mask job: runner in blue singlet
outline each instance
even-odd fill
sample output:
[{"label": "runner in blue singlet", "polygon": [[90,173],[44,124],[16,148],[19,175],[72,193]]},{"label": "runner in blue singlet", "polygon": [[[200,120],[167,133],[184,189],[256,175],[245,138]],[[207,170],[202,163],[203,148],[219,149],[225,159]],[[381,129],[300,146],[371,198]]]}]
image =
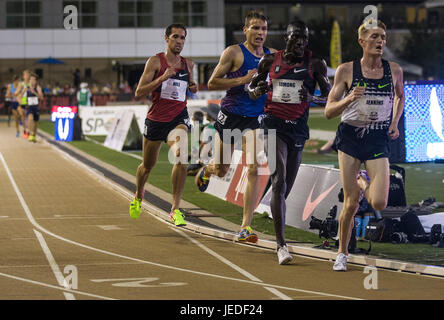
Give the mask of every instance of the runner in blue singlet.
[{"label": "runner in blue singlet", "polygon": [[[252,11],[246,15],[243,31],[246,37],[246,41],[240,44],[232,45],[225,49],[209,81],[208,86],[210,90],[227,90],[226,96],[222,99],[221,108],[215,124],[216,131],[214,157],[207,166],[203,167],[196,175],[196,183],[200,191],[205,191],[208,186],[210,176],[215,175],[219,177],[224,177],[230,166],[231,154],[234,150],[234,145],[242,133],[242,149],[246,154],[248,169],[247,177],[248,181],[243,198],[244,203],[243,210],[243,221],[237,239],[241,241],[256,242],[258,238],[253,232],[250,225],[259,194],[259,188],[258,169],[255,151],[257,143],[256,139],[246,138],[247,134],[256,137],[255,130],[260,128],[260,120],[264,110],[266,95],[255,101],[250,99],[248,93],[248,85],[256,71],[259,61],[265,54],[277,51],[263,47],[266,39],[268,22],[264,15],[256,11]],[[230,154],[223,154],[224,145],[228,145],[228,149],[232,150]],[[253,146],[247,145],[245,141],[255,141]]]},{"label": "runner in blue singlet", "polygon": [[18,88],[20,82],[20,78],[18,75],[14,75],[16,76],[13,76],[12,82],[8,85],[6,94],[6,98],[8,102],[11,109],[12,114],[14,118],[16,129],[16,137],[20,137],[19,120],[23,123],[24,120],[21,113],[19,113],[18,108],[19,104],[15,97],[16,97],[17,88]]}]

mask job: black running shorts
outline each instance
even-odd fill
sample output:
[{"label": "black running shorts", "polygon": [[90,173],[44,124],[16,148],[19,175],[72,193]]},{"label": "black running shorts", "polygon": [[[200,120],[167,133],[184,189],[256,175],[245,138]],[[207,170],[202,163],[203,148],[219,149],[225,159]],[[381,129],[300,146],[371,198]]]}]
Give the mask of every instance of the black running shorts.
[{"label": "black running shorts", "polygon": [[361,160],[361,162],[382,158],[388,158],[390,154],[389,143],[388,129],[368,129],[355,127],[342,122],[338,127],[334,144],[334,149],[339,150],[357,159]]},{"label": "black running shorts", "polygon": [[[224,143],[231,144],[236,144],[238,139],[235,139],[240,135],[233,134],[233,136],[229,133],[234,131],[233,130],[237,129],[243,134],[248,130],[254,130],[260,128],[260,117],[252,117],[244,116],[220,110],[218,115],[214,127],[218,133],[221,139]],[[228,134],[224,141],[224,129]]]},{"label": "black running shorts", "polygon": [[187,126],[188,130],[192,129],[191,128],[191,123],[188,112],[187,108],[184,108],[184,110],[170,122],[160,122],[151,120],[147,118],[145,120],[144,132],[143,134],[146,139],[153,141],[162,141],[167,142],[167,139],[170,132],[175,129],[178,125],[183,124]]},{"label": "black running shorts", "polygon": [[25,113],[27,117],[30,114],[34,115],[33,116],[33,120],[37,122],[38,120],[39,122],[40,114],[39,106],[35,105],[37,106],[28,106],[26,107],[26,111]]},{"label": "black running shorts", "polygon": [[264,129],[264,134],[270,134],[269,131],[271,129],[276,129],[276,135],[287,144],[290,149],[302,150],[304,146],[305,142],[309,138],[308,130],[308,126],[304,120],[300,119],[289,121],[291,120],[284,120],[270,114],[265,114],[264,118],[262,119],[261,128]]}]

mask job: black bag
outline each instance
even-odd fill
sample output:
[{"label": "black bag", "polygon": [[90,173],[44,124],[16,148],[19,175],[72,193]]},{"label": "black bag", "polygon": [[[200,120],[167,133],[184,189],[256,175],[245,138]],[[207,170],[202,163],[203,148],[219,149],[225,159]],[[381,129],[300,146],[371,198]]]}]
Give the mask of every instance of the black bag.
[{"label": "black bag", "polygon": [[421,236],[425,235],[425,231],[419,219],[412,209],[410,209],[410,210],[400,217],[401,221],[400,224],[400,228],[402,232],[406,233],[410,242],[415,242],[417,236]]},{"label": "black bag", "polygon": [[366,227],[365,234],[365,239],[370,240],[376,242],[391,242],[391,235],[395,232],[399,232],[399,223],[397,220],[389,218],[385,218],[381,220],[370,220]]},{"label": "black bag", "polygon": [[77,113],[73,120],[73,140],[83,140],[82,124],[81,119],[78,115]]},{"label": "black bag", "polygon": [[387,206],[393,207],[396,206],[406,207],[405,182],[405,169],[399,166],[391,164],[390,169],[395,171],[395,173],[390,175],[390,183],[388,201]]}]

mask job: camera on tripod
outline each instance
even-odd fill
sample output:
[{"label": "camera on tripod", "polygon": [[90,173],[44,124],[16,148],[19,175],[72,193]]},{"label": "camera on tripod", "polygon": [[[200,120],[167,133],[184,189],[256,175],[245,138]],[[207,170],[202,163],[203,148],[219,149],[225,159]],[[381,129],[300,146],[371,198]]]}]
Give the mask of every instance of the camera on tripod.
[{"label": "camera on tripod", "polygon": [[319,237],[332,238],[337,237],[338,227],[338,221],[336,220],[337,210],[337,205],[334,205],[329,211],[325,220],[321,220],[311,215],[311,220],[309,224],[309,229],[319,230]]}]

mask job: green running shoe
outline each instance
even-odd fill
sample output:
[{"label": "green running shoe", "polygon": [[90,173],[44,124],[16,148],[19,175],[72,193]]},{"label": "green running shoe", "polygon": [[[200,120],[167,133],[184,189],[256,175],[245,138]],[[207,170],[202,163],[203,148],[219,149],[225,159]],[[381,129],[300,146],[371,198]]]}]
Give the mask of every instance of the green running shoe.
[{"label": "green running shoe", "polygon": [[255,234],[250,226],[247,226],[239,232],[237,237],[238,241],[244,241],[248,242],[255,243],[258,241],[258,236]]},{"label": "green running shoe", "polygon": [[174,211],[170,213],[170,220],[177,226],[185,226],[186,224],[185,220],[184,219],[184,215],[179,209],[175,209]]},{"label": "green running shoe", "polygon": [[129,212],[131,218],[136,219],[138,218],[141,212],[141,206],[142,200],[137,198],[135,198],[131,203],[130,205]]}]

